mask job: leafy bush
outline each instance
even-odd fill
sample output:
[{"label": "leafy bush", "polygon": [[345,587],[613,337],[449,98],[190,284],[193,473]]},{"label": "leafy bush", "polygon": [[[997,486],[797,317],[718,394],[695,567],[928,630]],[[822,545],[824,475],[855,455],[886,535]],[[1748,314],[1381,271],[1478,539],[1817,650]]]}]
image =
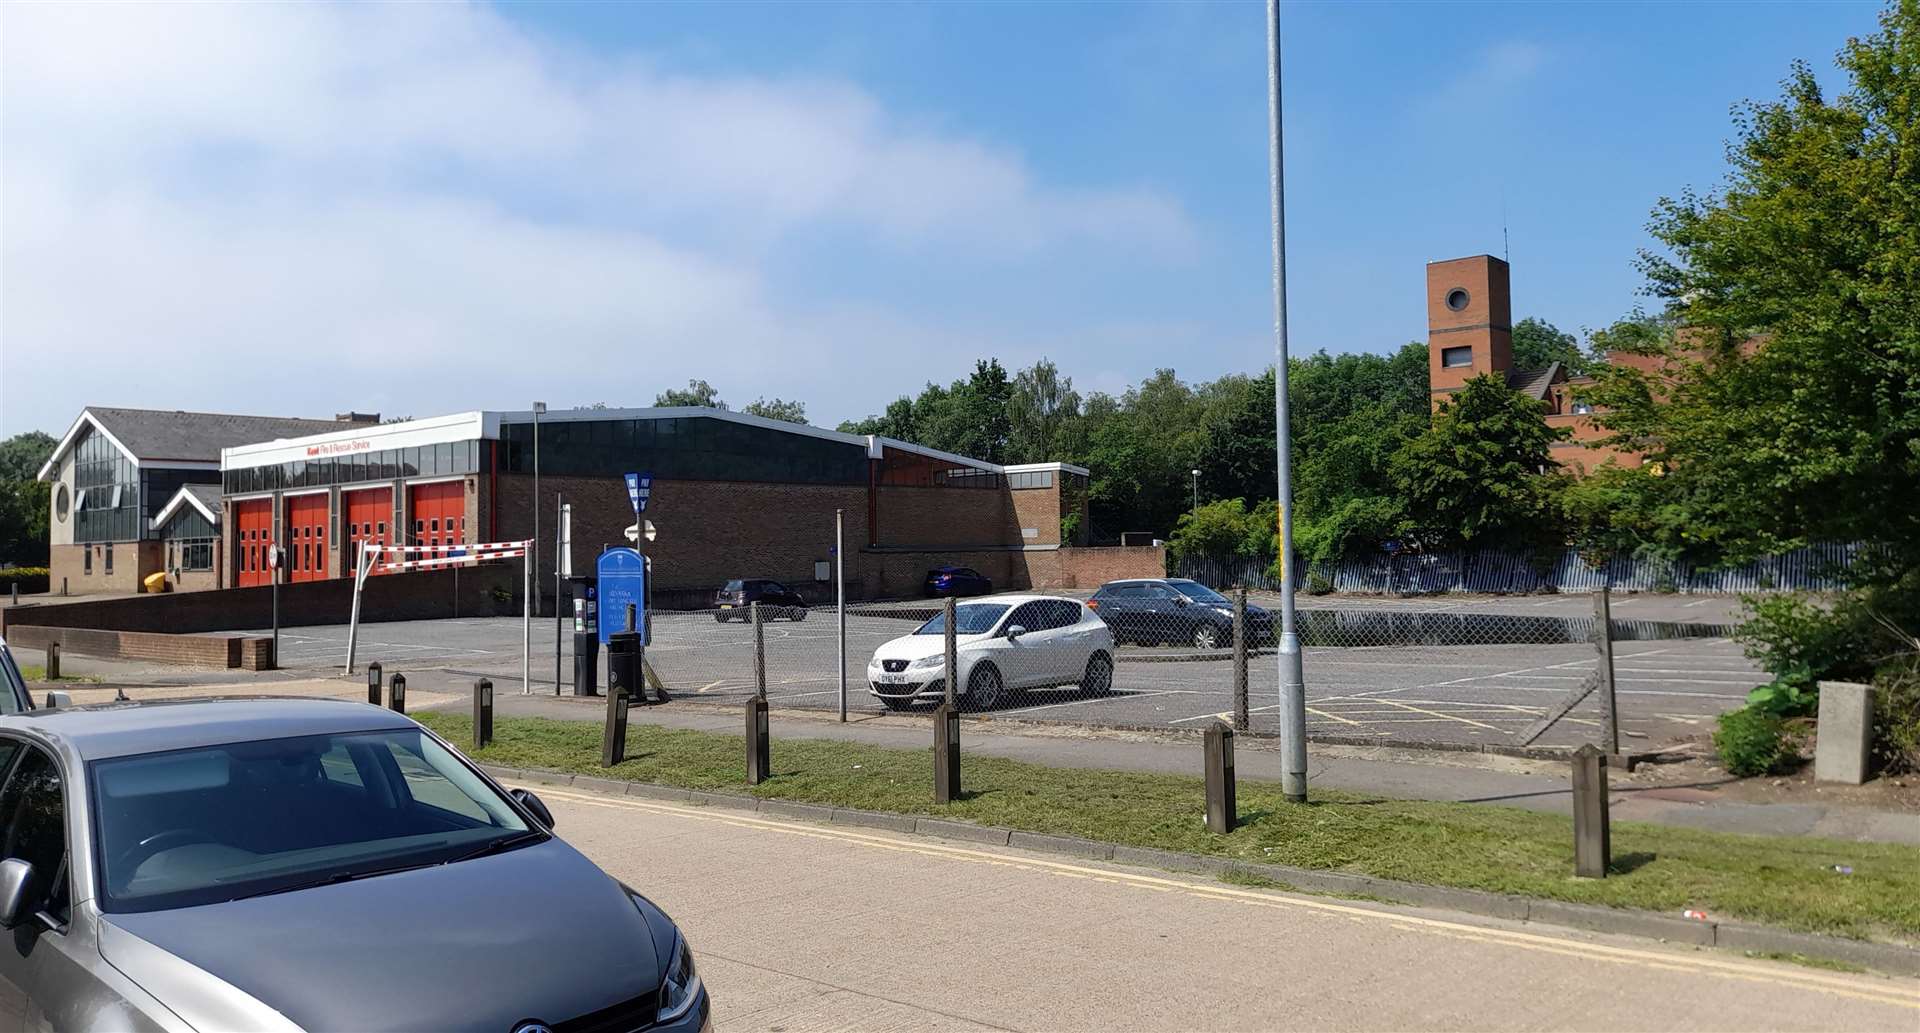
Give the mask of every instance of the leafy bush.
[{"label": "leafy bush", "polygon": [[1751,690],[1747,697],[1747,707],[1781,718],[1788,718],[1812,715],[1817,709],[1818,690],[1809,672],[1803,668],[1778,677],[1774,681]]},{"label": "leafy bush", "polygon": [[1324,595],[1332,593],[1334,589],[1334,584],[1326,575],[1317,571],[1309,572],[1306,585],[1306,592],[1311,595]]},{"label": "leafy bush", "polygon": [[1874,758],[1879,770],[1889,774],[1920,772],[1920,656],[1910,654],[1882,667],[1875,677],[1874,721]]},{"label": "leafy bush", "polygon": [[1776,768],[1789,754],[1786,738],[1786,725],[1781,716],[1750,706],[1721,714],[1712,739],[1724,769],[1733,775],[1747,777],[1764,774]]},{"label": "leafy bush", "polygon": [[1833,679],[1862,680],[1873,672],[1875,654],[1884,650],[1884,629],[1874,618],[1864,593],[1848,592],[1823,605],[1805,593],[1742,597],[1747,616],[1733,636],[1745,646],[1745,653],[1768,672],[1780,677],[1803,674],[1810,681]]},{"label": "leafy bush", "polygon": [[41,593],[49,590],[50,571],[46,567],[14,567],[0,570],[0,593],[6,593],[11,586],[17,584],[22,593]]}]

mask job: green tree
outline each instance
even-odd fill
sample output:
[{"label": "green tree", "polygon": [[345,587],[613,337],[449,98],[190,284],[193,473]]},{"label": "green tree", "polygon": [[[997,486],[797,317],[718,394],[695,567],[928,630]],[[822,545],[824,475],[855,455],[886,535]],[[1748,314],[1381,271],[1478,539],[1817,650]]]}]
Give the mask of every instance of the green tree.
[{"label": "green tree", "polygon": [[1665,473],[1649,523],[1680,529],[1682,547],[1702,558],[1733,562],[1819,540],[1883,542],[1896,557],[1895,572],[1920,568],[1920,335],[1920,22],[1920,0],[1897,0],[1882,11],[1879,33],[1849,41],[1837,57],[1847,87],[1830,102],[1806,64],[1795,64],[1777,100],[1747,103],[1737,110],[1727,182],[1717,195],[1686,194],[1659,202],[1650,231],[1666,252],[1644,251],[1640,263],[1651,287],[1686,327],[1678,338],[1643,342],[1642,351],[1660,359],[1657,369],[1610,368],[1589,396],[1610,409],[1601,417],[1622,443],[1643,448]]},{"label": "green tree", "polygon": [[1514,325],[1511,334],[1513,364],[1516,369],[1529,370],[1544,369],[1556,361],[1561,362],[1571,376],[1586,373],[1590,365],[1587,356],[1580,348],[1576,337],[1541,319],[1529,317]]},{"label": "green tree", "polygon": [[805,403],[798,401],[791,401],[775,398],[770,400],[763,397],[743,407],[743,412],[765,418],[799,424],[807,424]]},{"label": "green tree", "polygon": [[1054,362],[1043,358],[1028,369],[1019,371],[1013,378],[1008,404],[1009,428],[1009,454],[1014,462],[1039,462],[1058,461],[1060,456],[1073,450],[1076,442],[1068,440],[1080,417],[1081,398],[1073,388],[1071,377],[1061,377]]},{"label": "green tree", "polygon": [[49,486],[36,480],[38,472],[52,454],[57,443],[53,437],[39,430],[13,435],[0,444],[0,563],[24,566],[44,566],[49,558],[49,538],[50,496]]},{"label": "green tree", "polygon": [[1515,391],[1490,373],[1470,379],[1439,408],[1429,429],[1400,448],[1388,464],[1395,488],[1406,509],[1402,527],[1412,537],[1430,547],[1538,545],[1551,536],[1558,512],[1558,493],[1565,481],[1550,456],[1551,443],[1566,436],[1567,431],[1546,425],[1538,402]]},{"label": "green tree", "polygon": [[669,389],[658,394],[655,401],[656,407],[706,407],[724,410],[728,408],[727,404],[718,397],[717,390],[706,381],[690,379],[686,389]]}]

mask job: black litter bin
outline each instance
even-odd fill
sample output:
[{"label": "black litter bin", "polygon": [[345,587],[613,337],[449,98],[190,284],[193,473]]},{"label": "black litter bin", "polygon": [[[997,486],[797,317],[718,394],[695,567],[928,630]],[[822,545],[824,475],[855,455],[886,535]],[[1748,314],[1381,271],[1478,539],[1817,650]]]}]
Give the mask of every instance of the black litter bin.
[{"label": "black litter bin", "polygon": [[598,669],[599,655],[597,578],[590,576],[574,576],[569,578],[573,607],[573,644],[575,692],[577,696],[598,696]]},{"label": "black litter bin", "polygon": [[610,635],[607,646],[609,675],[608,692],[615,694],[624,694],[633,702],[644,702],[644,687],[641,680],[641,635],[637,632],[618,632]]}]

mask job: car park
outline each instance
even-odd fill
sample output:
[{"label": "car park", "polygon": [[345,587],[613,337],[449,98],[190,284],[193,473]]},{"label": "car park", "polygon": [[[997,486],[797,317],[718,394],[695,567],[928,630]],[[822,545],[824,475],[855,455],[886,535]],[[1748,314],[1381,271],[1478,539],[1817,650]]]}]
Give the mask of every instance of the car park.
[{"label": "car park", "polygon": [[551,813],[532,792],[502,789],[434,734],[399,714],[366,704],[314,699],[233,699],[107,704],[0,716],[0,923],[13,949],[0,952],[0,1028],[64,1030],[541,1030],[703,1030],[709,1026],[710,1004],[685,938],[663,911],[554,836]]},{"label": "car park", "polygon": [[807,605],[800,595],[782,582],[763,578],[732,579],[716,592],[713,600],[716,621],[723,623],[733,620],[749,621],[751,603],[761,603],[762,620],[781,619],[804,621],[807,615]]},{"label": "car park", "polygon": [[[1113,634],[1081,601],[1034,595],[1007,595],[957,604],[955,614],[957,703],[970,710],[992,710],[1018,691],[1068,685],[1091,694],[1111,692],[1113,672]],[[946,614],[940,612],[911,633],[881,645],[870,660],[867,673],[869,694],[891,709],[903,709],[918,701],[937,701],[945,698],[945,650]]]},{"label": "car park", "polygon": [[[1146,645],[1181,644],[1200,649],[1224,648],[1233,644],[1233,605],[1231,599],[1192,579],[1168,578],[1164,579],[1131,579],[1108,582],[1095,592],[1088,604],[1112,629],[1117,642]],[[1274,641],[1273,614],[1261,607],[1248,603],[1245,618],[1249,644],[1264,644]]]},{"label": "car park", "polygon": [[930,569],[926,574],[924,582],[924,594],[929,597],[941,597],[950,596],[963,597],[991,595],[994,589],[990,578],[969,567],[947,565]]}]

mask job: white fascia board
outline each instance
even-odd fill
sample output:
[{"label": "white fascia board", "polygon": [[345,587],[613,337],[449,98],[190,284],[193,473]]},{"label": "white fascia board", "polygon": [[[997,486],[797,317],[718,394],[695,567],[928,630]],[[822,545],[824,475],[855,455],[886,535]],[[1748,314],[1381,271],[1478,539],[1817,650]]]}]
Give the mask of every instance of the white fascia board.
[{"label": "white fascia board", "polygon": [[1004,471],[1000,465],[984,461],[887,437],[881,437],[877,440],[885,447],[914,453],[951,462],[983,471],[997,473]]},{"label": "white fascia board", "polygon": [[208,510],[204,504],[185,486],[181,486],[150,522],[151,529],[159,530],[182,505],[190,505],[217,526],[219,522],[219,515]]},{"label": "white fascia board", "polygon": [[254,468],[285,463],[370,453],[384,450],[476,440],[483,436],[486,423],[483,412],[471,411],[442,416],[362,427],[222,449],[221,468],[225,470]]},{"label": "white fascia board", "polygon": [[1090,471],[1085,468],[1071,464],[1059,462],[1045,462],[1022,464],[1008,465],[1001,468],[1003,473],[1038,472],[1050,471],[1071,473],[1083,476],[1090,476]]},{"label": "white fascia board", "polygon": [[37,481],[49,481],[60,460],[70,448],[83,427],[89,426],[102,435],[131,461],[137,468],[140,464],[140,459],[111,433],[89,410],[84,408],[35,476]]}]

